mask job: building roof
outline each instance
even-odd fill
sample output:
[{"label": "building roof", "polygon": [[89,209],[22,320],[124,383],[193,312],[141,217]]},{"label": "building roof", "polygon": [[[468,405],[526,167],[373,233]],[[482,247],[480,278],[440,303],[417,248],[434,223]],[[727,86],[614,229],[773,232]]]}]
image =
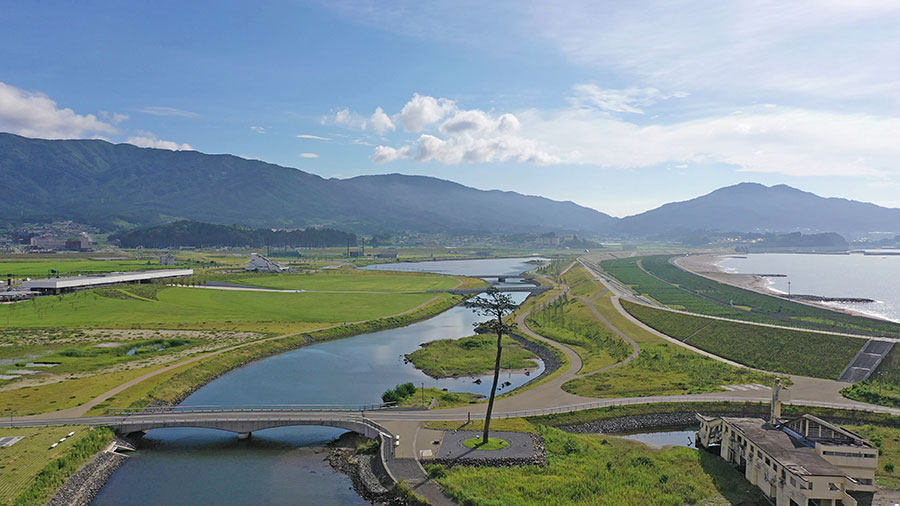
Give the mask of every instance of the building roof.
[{"label": "building roof", "polygon": [[796,475],[845,476],[846,473],[820,456],[813,447],[807,446],[801,441],[797,441],[780,428],[772,425],[759,418],[747,418],[723,417],[722,419],[738,430],[750,441],[788,470]]},{"label": "building roof", "polygon": [[146,271],[130,272],[116,272],[86,276],[50,278],[26,281],[21,286],[30,289],[63,289],[102,285],[155,279],[177,277],[190,276],[194,273],[193,269],[159,269]]}]

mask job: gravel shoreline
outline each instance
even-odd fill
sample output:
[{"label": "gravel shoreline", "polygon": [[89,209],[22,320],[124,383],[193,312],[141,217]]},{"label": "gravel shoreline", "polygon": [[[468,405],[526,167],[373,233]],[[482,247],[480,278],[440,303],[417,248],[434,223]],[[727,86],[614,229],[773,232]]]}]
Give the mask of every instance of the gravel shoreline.
[{"label": "gravel shoreline", "polygon": [[93,459],[82,467],[73,475],[67,481],[54,495],[47,504],[51,506],[84,506],[89,505],[94,498],[119,467],[128,457],[111,451],[102,451]]}]

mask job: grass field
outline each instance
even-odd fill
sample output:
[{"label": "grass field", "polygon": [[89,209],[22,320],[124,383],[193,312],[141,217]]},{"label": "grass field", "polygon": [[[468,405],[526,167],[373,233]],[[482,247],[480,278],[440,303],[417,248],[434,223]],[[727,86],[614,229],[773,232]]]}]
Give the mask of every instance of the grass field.
[{"label": "grass field", "polygon": [[749,321],[824,330],[879,335],[900,336],[900,325],[880,320],[841,313],[794,302],[781,298],[758,293],[711,280],[683,270],[669,262],[671,255],[652,255],[641,257],[607,260],[601,263],[602,268],[635,291],[672,308],[703,314]]},{"label": "grass field", "polygon": [[[92,429],[82,426],[65,427],[0,429],[0,437],[11,436],[23,436],[24,438],[11,447],[0,448],[0,504],[35,505],[44,505],[58,487],[85,462],[89,459],[112,438],[112,432],[107,429]],[[72,431],[76,433],[51,450],[50,446]]]},{"label": "grass field", "polygon": [[613,437],[568,434],[552,427],[530,427],[544,438],[548,465],[542,468],[536,466],[514,467],[479,467],[457,466],[449,468],[428,466],[429,473],[459,504],[499,505],[568,505],[572,504],[665,505],[720,503],[732,503],[764,501],[758,491],[722,460],[708,453],[685,448],[652,449],[640,443]]},{"label": "grass field", "polygon": [[0,390],[0,409],[4,413],[9,410],[13,410],[16,416],[22,416],[61,410],[80,405],[109,390],[123,383],[156,369],[161,366],[149,367],[101,374],[42,385],[5,390]]},{"label": "grass field", "polygon": [[460,284],[460,280],[454,277],[429,274],[382,271],[371,271],[347,269],[335,270],[311,274],[252,274],[233,276],[224,275],[222,281],[251,286],[278,289],[297,289],[319,291],[362,291],[385,292],[410,292],[430,290],[451,289]]},{"label": "grass field", "polygon": [[657,309],[622,300],[623,307],[636,318],[651,327],[667,335],[714,354],[754,368],[777,372],[832,379],[836,379],[863,345],[865,340],[839,336],[757,326],[739,323],[715,320]]},{"label": "grass field", "polygon": [[465,392],[446,392],[436,388],[429,387],[424,389],[418,388],[415,394],[403,399],[398,404],[399,407],[429,408],[434,401],[435,408],[448,408],[476,403],[484,399],[484,396]]},{"label": "grass field", "polygon": [[563,296],[556,301],[533,313],[528,317],[527,322],[531,329],[541,335],[572,347],[582,359],[583,363],[581,373],[588,373],[623,360],[631,353],[631,347],[600,324],[595,318],[589,307],[580,300]]},{"label": "grass field", "polygon": [[[426,374],[434,378],[484,374],[493,372],[496,355],[496,336],[488,335],[476,335],[455,340],[449,339],[433,341],[423,344],[421,348],[407,356],[412,363]],[[501,368],[505,370],[516,369],[535,368],[537,355],[523,348],[518,342],[507,336],[503,336],[502,344]]]},{"label": "grass field", "polygon": [[411,309],[435,297],[450,297],[443,294],[416,294],[394,293],[372,294],[322,293],[289,293],[234,291],[172,287],[158,287],[157,300],[141,300],[134,298],[117,298],[101,296],[96,290],[35,299],[25,303],[0,305],[0,321],[11,327],[121,328],[215,329],[223,330],[288,331],[293,330],[302,331],[326,323],[352,322],[382,317]]},{"label": "grass field", "polygon": [[[60,276],[120,271],[137,271],[167,268],[159,265],[157,259],[149,260],[152,263],[148,265],[148,260],[130,259],[126,260],[93,260],[81,258],[50,258],[38,260],[33,260],[28,256],[25,260],[12,260],[8,258],[0,259],[0,276],[11,274],[15,277],[25,277],[38,278],[51,276],[50,270],[57,270]],[[56,277],[56,273],[51,274]]]}]

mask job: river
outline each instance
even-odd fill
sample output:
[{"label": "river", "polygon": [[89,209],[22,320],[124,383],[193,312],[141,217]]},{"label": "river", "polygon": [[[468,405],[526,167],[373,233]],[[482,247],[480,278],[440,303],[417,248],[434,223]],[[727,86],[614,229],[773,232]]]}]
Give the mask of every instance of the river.
[{"label": "river", "polygon": [[[202,429],[161,429],[148,432],[139,450],[120,467],[93,501],[97,505],[145,504],[149,505],[212,504],[369,504],[354,492],[349,478],[332,470],[321,447],[345,431],[326,427],[286,427],[255,432],[249,440],[239,441],[233,433]],[[421,342],[472,335],[473,323],[482,320],[465,308],[455,307],[427,320],[404,327],[309,346],[255,362],[224,375],[190,395],[181,405],[249,405],[298,403],[363,404],[380,402],[381,392],[407,380],[422,386],[485,394],[490,391],[490,380],[475,385],[472,378],[434,380],[403,361],[402,355],[415,351]],[[456,274],[518,274],[534,266],[521,259],[480,260],[387,264],[397,270],[417,270]],[[506,373],[502,378],[514,388],[539,375],[541,369],[530,376]],[[525,299],[525,293],[510,293],[518,303]],[[385,269],[384,264],[369,268]]]},{"label": "river", "polygon": [[782,274],[786,277],[768,277],[769,288],[787,293],[790,281],[790,293],[833,297],[873,298],[875,303],[828,303],[836,307],[900,322],[900,293],[895,285],[900,277],[900,255],[824,254],[800,254],[764,253],[725,257],[716,263],[727,272],[746,274]]}]

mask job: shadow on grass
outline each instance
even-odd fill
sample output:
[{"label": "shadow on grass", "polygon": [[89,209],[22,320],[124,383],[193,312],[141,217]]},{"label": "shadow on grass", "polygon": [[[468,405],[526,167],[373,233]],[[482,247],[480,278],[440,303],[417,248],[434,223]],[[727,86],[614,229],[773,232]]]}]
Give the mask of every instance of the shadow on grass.
[{"label": "shadow on grass", "polygon": [[746,506],[769,505],[761,490],[750,484],[738,470],[732,467],[717,454],[712,453],[700,447],[698,453],[700,465],[712,481],[717,491],[733,505]]}]

